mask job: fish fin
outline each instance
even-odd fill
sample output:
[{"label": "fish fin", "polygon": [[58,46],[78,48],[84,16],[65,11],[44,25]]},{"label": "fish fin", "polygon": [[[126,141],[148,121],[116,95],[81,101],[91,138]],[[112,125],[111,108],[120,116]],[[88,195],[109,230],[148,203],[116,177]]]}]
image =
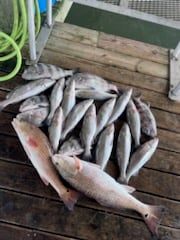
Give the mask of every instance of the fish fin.
[{"label": "fish fin", "polygon": [[127,182],[126,177],[122,176],[118,176],[120,177],[117,179],[117,182],[123,185],[123,184],[127,184]]},{"label": "fish fin", "polygon": [[76,168],[80,171],[81,171],[83,166],[82,165],[79,158],[74,155],[73,156],[73,160],[74,158]]},{"label": "fish fin", "polygon": [[133,187],[128,185],[123,184],[119,184],[129,193],[133,193],[133,192],[137,190]]},{"label": "fish fin", "polygon": [[70,189],[67,189],[67,192],[62,195],[60,195],[60,197],[68,209],[71,211],[74,209],[74,206],[80,197],[81,195],[81,193]]},{"label": "fish fin", "polygon": [[143,218],[152,234],[154,236],[158,238],[158,224],[160,223],[162,216],[166,209],[162,206],[158,206],[148,205],[148,207],[149,211],[145,214],[144,213]]},{"label": "fish fin", "polygon": [[49,184],[49,181],[45,180],[47,179],[42,176],[40,176],[41,179],[46,186],[50,185]]}]

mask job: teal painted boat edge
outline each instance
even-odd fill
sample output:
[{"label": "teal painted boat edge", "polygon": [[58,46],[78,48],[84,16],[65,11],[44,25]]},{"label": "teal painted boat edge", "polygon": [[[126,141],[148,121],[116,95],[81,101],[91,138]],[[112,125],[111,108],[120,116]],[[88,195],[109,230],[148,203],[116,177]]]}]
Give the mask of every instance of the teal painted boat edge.
[{"label": "teal painted boat edge", "polygon": [[175,48],[180,40],[180,30],[145,21],[123,15],[118,14],[103,10],[75,3],[74,3],[69,12],[65,22],[87,28],[119,36],[156,45],[167,48]]}]

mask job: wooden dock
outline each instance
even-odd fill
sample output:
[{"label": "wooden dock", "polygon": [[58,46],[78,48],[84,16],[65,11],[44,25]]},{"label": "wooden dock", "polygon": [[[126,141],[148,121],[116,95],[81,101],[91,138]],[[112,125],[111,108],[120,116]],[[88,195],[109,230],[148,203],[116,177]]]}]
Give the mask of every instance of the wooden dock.
[{"label": "wooden dock", "polygon": [[[174,102],[168,99],[169,71],[168,49],[162,48],[99,32],[56,22],[49,40],[40,60],[42,62],[53,64],[66,68],[72,68],[79,67],[81,71],[91,72],[108,79],[121,88],[133,87],[134,92],[141,93],[143,100],[150,103],[158,125],[158,136],[160,140],[158,148],[150,161],[143,167],[138,176],[131,179],[129,184],[136,188],[136,192],[132,195],[145,202],[151,204],[164,205],[168,210],[165,214],[159,227],[160,240],[180,240],[180,115],[180,103]],[[18,111],[18,104],[8,107],[0,113],[0,240],[77,240],[131,240],[135,239],[144,240],[151,240],[152,237],[144,222],[140,216],[134,212],[125,209],[119,210],[109,209],[101,206],[96,202],[85,197],[78,202],[73,212],[68,211],[53,189],[44,185],[29,161],[11,125],[11,121]],[[0,99],[3,100],[7,92],[20,84],[24,83],[19,74],[14,79],[0,84]],[[112,176],[117,177],[117,167],[115,159],[111,160],[107,170]],[[0,74],[4,74],[2,70]]]}]

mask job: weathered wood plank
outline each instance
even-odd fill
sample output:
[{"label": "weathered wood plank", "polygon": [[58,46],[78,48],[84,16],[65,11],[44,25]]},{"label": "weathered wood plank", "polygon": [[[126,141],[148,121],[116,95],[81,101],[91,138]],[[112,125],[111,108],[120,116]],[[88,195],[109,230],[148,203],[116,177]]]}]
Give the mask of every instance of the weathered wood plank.
[{"label": "weathered wood plank", "polygon": [[54,234],[38,231],[34,229],[24,228],[26,227],[15,226],[11,224],[4,223],[0,223],[0,226],[1,240],[36,240],[34,239],[39,240],[76,240],[77,238],[66,237],[62,236],[58,236]]},{"label": "weathered wood plank", "polygon": [[156,76],[164,78],[168,78],[169,76],[168,65],[163,65],[159,63],[155,63],[147,60],[140,60],[140,61],[137,66],[137,69],[136,69],[138,72],[146,74],[152,76]]},{"label": "weathered wood plank", "polygon": [[125,38],[118,36],[107,34],[100,32],[98,42],[98,47],[117,52],[144,59],[156,62],[158,63],[167,64],[169,63],[168,56],[168,49],[163,48],[153,45],[133,40]]},{"label": "weathered wood plank", "polygon": [[180,153],[180,134],[178,133],[171,132],[167,130],[158,129],[159,143],[159,147],[163,148],[170,151],[176,151],[174,152]]},{"label": "weathered wood plank", "polygon": [[[134,71],[138,71],[144,73],[147,71],[147,73],[150,73],[149,68],[152,64],[153,66],[153,71],[150,75],[163,78],[168,78],[168,69],[167,65],[163,64],[156,63],[138,58],[123,54],[105,50],[91,46],[83,46],[82,44],[67,40],[63,39],[56,40],[58,39],[52,36],[49,38],[46,48],[56,52],[60,52],[74,56],[101,63],[105,64],[109,66],[115,66],[129,70]],[[143,64],[143,62],[148,62],[148,64]]]},{"label": "weathered wood plank", "polygon": [[28,82],[24,80],[19,76],[21,75],[16,75],[15,77],[7,81],[1,82],[0,85],[0,89],[5,90],[11,90],[18,86],[22,85]]},{"label": "weathered wood plank", "polygon": [[[157,126],[160,128],[167,129],[167,130],[176,132],[180,133],[180,114],[176,114],[169,112],[168,112],[153,108],[151,108],[152,111],[154,115],[157,122]],[[150,102],[149,103],[150,105]]]},{"label": "weathered wood plank", "polygon": [[[140,92],[142,96],[143,100],[144,100],[151,103],[151,106],[170,112],[180,114],[180,104],[176,102],[172,101],[168,99],[167,94],[162,94],[152,91],[146,90],[148,89],[143,89],[144,84],[145,85],[145,81],[143,82],[142,80],[141,85],[142,86],[140,89],[139,84],[137,88],[133,82],[127,82],[127,86],[125,82],[122,83],[117,81],[118,77],[116,74],[116,81],[114,81],[113,76],[113,72],[112,75],[112,83],[115,83],[118,87],[123,88],[130,86],[132,86],[135,91],[135,92],[139,93]],[[54,52],[50,50],[45,49],[41,57],[41,61],[43,62],[47,62],[48,61],[57,64],[61,65],[61,66],[66,68],[69,67],[69,68],[80,67],[81,71],[89,71],[93,73],[93,72],[97,74],[96,70],[97,68],[97,64],[89,62],[88,66],[86,61],[86,63],[82,69],[82,59],[74,57],[59,53],[56,57],[55,59],[54,54]],[[105,70],[105,72],[109,71],[109,67],[105,68],[106,67],[101,67],[104,65],[98,65],[99,69],[102,69],[100,70],[98,75],[104,77],[103,71],[104,72]],[[124,73],[124,79],[126,79],[126,75]],[[92,66],[89,65],[91,64]]]},{"label": "weathered wood plank", "polygon": [[177,153],[160,149],[157,149],[151,159],[146,165],[146,167],[159,170],[161,171],[168,172],[174,174],[180,175],[180,155]]},{"label": "weathered wood plank", "polygon": [[[10,223],[14,223],[30,227],[68,236],[76,236],[83,239],[101,239],[105,240],[114,239],[125,239],[129,240],[136,239],[140,236],[142,240],[152,239],[152,237],[142,221],[119,216],[110,213],[76,206],[73,212],[70,212],[59,202],[49,200],[6,191],[2,190],[0,196],[1,210],[0,219]],[[159,230],[160,237],[162,240],[165,236],[176,236],[178,230],[160,226]],[[171,240],[172,238],[167,237],[166,240]],[[131,231],[130,229],[126,226],[131,226]]]},{"label": "weathered wood plank", "polygon": [[149,169],[142,168],[139,173],[138,177],[132,177],[129,183],[129,185],[133,186],[139,190],[144,191],[146,188],[146,192],[155,194],[172,199],[180,200],[180,188],[178,187],[180,179],[179,176],[174,175],[172,174],[164,173]]},{"label": "weathered wood plank", "polygon": [[[60,57],[54,58],[52,57],[54,56],[52,52],[47,49],[45,49],[43,54],[41,58],[43,62],[47,62],[49,61],[55,64],[62,66],[66,68],[69,66],[69,68],[73,68],[77,65],[80,69],[81,71],[85,72],[85,71],[97,74],[111,81],[116,82],[120,82],[128,85],[135,86],[141,88],[156,91],[154,92],[167,93],[168,91],[168,82],[166,79],[149,76],[144,74],[131,71],[124,69],[111,66],[107,66],[104,64],[97,63],[84,59],[78,58],[60,53]],[[46,56],[47,58],[44,57]]]},{"label": "weathered wood plank", "polygon": [[89,29],[80,27],[75,25],[73,25],[66,23],[59,23],[55,22],[55,23],[52,30],[51,35],[59,39],[59,38],[74,41],[72,42],[77,42],[86,45],[97,46],[99,32],[94,30]]},{"label": "weathered wood plank", "polygon": [[87,59],[95,62],[99,62],[108,65],[121,67],[129,70],[136,71],[136,67],[139,62],[139,58],[133,58],[127,55],[119,54],[98,48],[93,47],[91,46],[87,46],[83,47],[83,45],[79,43],[75,43],[71,41],[63,39],[59,40],[59,42],[57,42],[57,38],[56,38],[52,36],[51,37],[48,41],[46,48],[52,50],[52,51],[61,52],[65,54],[70,54],[73,56]]},{"label": "weathered wood plank", "polygon": [[11,137],[6,135],[6,136],[0,134],[0,157],[1,159],[5,159],[10,160],[14,162],[19,162],[25,164],[30,163],[30,162],[27,157],[19,140],[17,137]]},{"label": "weathered wood plank", "polygon": [[[17,191],[29,194],[31,194],[47,198],[54,199],[61,201],[55,191],[51,187],[47,187],[44,185],[33,167],[29,166],[6,162],[7,161],[0,161],[0,169],[2,174],[0,176],[0,188],[11,190],[15,189]],[[177,201],[173,201],[162,197],[157,197],[152,195],[154,191],[157,193],[158,189],[152,189],[152,193],[148,194],[150,189],[147,185],[147,181],[142,181],[140,177],[136,177],[136,180],[130,180],[135,182],[129,185],[135,186],[140,191],[146,192],[146,188],[148,193],[135,192],[135,196],[142,201],[146,203],[162,205],[168,208],[168,214],[163,218],[162,223],[163,225],[170,226],[176,228],[180,227],[180,222],[178,221],[178,217],[180,213],[179,204]],[[99,204],[84,197],[84,198],[78,201],[78,206],[84,206],[95,209],[107,210],[107,208],[99,205]],[[121,210],[111,210],[114,212],[124,216],[130,216],[135,217],[136,215],[134,212],[123,209]],[[163,185],[159,182],[155,183],[158,186],[154,186],[154,182],[158,179],[151,179],[151,182],[154,187],[162,188],[166,185],[167,181],[172,179],[167,179]],[[172,183],[172,188],[171,192],[175,191],[178,187],[173,185],[174,179]],[[152,171],[150,172],[145,172],[150,180]],[[162,191],[167,191],[166,195],[168,192],[167,186],[165,190],[160,190],[160,195]],[[137,181],[138,178],[140,182],[144,182],[142,184]],[[178,182],[175,183],[177,186]]]},{"label": "weathered wood plank", "polygon": [[[146,167],[174,174],[179,174],[180,176],[180,162],[179,158],[180,158],[178,153],[173,152],[160,149],[157,149],[151,159],[146,165]],[[30,161],[28,160],[26,155],[18,138],[0,134],[0,156],[2,159],[6,159],[10,160],[14,162],[17,162],[25,164],[30,164]]]}]

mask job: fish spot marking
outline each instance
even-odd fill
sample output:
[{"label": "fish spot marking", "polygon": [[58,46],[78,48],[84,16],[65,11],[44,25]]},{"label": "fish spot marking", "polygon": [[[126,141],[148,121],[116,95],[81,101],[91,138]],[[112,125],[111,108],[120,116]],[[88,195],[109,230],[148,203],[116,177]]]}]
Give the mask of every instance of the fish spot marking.
[{"label": "fish spot marking", "polygon": [[27,143],[28,141],[28,144],[32,147],[38,147],[38,146],[37,142],[33,139],[29,137]]}]

